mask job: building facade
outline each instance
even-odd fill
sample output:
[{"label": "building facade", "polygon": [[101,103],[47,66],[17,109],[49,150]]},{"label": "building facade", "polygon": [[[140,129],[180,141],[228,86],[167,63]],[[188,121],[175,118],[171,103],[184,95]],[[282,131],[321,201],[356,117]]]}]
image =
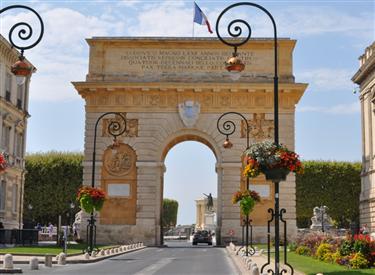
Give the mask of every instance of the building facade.
[{"label": "building facade", "polygon": [[[95,185],[104,189],[109,196],[97,218],[97,243],[119,243],[127,241],[141,241],[149,245],[159,245],[163,242],[161,229],[164,174],[166,170],[164,162],[167,154],[172,147],[184,141],[196,141],[204,144],[211,149],[216,158],[217,190],[216,233],[217,243],[233,238],[228,232],[236,232],[234,238],[241,238],[241,220],[239,207],[231,202],[232,194],[245,186],[245,181],[242,175],[241,155],[246,147],[246,131],[245,124],[240,117],[230,117],[237,126],[237,131],[230,137],[234,145],[229,151],[222,147],[225,137],[217,131],[217,120],[224,113],[229,111],[240,112],[246,117],[251,128],[249,134],[252,142],[268,139],[273,141],[273,76],[274,68],[272,39],[255,39],[241,47],[240,57],[247,65],[240,79],[234,82],[224,67],[224,63],[232,53],[231,49],[216,39],[204,38],[131,38],[95,37],[87,40],[90,48],[90,56],[88,73],[85,81],[72,83],[85,101],[86,120],[85,125],[85,151],[83,184],[91,185],[93,166],[93,149],[96,145],[95,172]],[[297,41],[289,39],[280,39],[278,43],[279,53],[279,104],[280,142],[294,150],[294,125],[295,107],[308,85],[295,82],[293,74],[293,51]],[[251,215],[254,227],[254,239],[265,242],[267,238],[268,209],[274,205],[274,185],[261,176],[251,181],[250,188],[259,192],[263,202],[257,205]],[[288,234],[296,234],[296,220],[295,177],[291,174],[280,186],[280,207],[287,211],[284,217],[288,222]],[[120,143],[113,147],[112,137],[108,133],[108,126],[115,122],[124,125],[120,117],[110,113],[98,121],[99,117],[108,112],[120,112],[126,119],[126,130],[118,139]],[[81,232],[85,236],[87,215],[82,217]],[[94,142],[95,125],[98,125],[96,144]],[[182,162],[195,160],[185,158]]]},{"label": "building facade", "polygon": [[23,187],[25,175],[25,163],[24,158],[25,152],[26,136],[28,113],[28,103],[30,78],[28,77],[23,85],[17,85],[16,78],[11,72],[11,66],[18,60],[19,52],[11,47],[10,43],[0,34],[0,152],[3,152],[7,160],[8,167],[4,173],[0,174],[0,220],[6,229],[18,228],[22,227],[23,191]]},{"label": "building facade", "polygon": [[371,232],[375,232],[375,149],[375,77],[375,41],[373,44],[366,48],[365,53],[359,57],[360,64],[360,68],[353,77],[352,81],[360,86],[361,119],[362,121],[362,166],[361,183],[360,206],[360,220],[361,226],[367,225]]}]

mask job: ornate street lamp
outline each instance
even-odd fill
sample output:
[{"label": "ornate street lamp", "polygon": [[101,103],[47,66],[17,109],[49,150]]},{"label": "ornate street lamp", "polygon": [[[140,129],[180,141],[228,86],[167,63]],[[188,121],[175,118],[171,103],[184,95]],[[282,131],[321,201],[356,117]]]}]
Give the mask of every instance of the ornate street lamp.
[{"label": "ornate street lamp", "polygon": [[[108,132],[113,138],[113,142],[112,149],[120,144],[118,143],[117,137],[122,135],[126,130],[126,119],[121,113],[115,112],[107,112],[99,116],[95,124],[94,133],[94,143],[92,161],[92,172],[91,187],[95,188],[95,174],[96,150],[97,132],[97,128],[100,120],[104,117],[108,115],[114,115],[119,117],[121,121],[113,120],[109,123],[107,128]],[[90,255],[94,249],[96,245],[96,228],[93,210],[90,215],[90,219],[88,220],[87,231],[87,245],[88,243],[87,251]],[[123,124],[124,125],[120,124],[122,119]]]},{"label": "ornate street lamp", "polygon": [[[235,112],[226,112],[219,117],[217,121],[217,128],[220,133],[226,136],[226,140],[224,141],[223,146],[225,149],[229,149],[234,145],[229,141],[229,136],[236,132],[236,124],[231,120],[225,120],[222,124],[221,121],[224,117],[232,115],[240,116],[246,124],[246,148],[245,150],[249,149],[249,138],[250,126],[246,118],[241,113]],[[252,244],[252,231],[251,229],[250,242],[250,252],[249,249],[249,225],[252,229],[251,221],[248,214],[247,214],[244,220],[244,224],[246,228],[245,239],[245,252],[246,256],[255,254],[255,250]],[[250,178],[246,177],[246,190],[249,190],[249,179]]]},{"label": "ornate street lamp", "polygon": [[[275,21],[270,12],[262,6],[251,2],[239,2],[231,5],[224,9],[219,16],[216,23],[216,32],[220,41],[229,46],[234,48],[233,56],[226,62],[226,68],[230,73],[236,76],[231,79],[240,78],[238,77],[245,66],[238,57],[237,48],[248,42],[251,37],[252,31],[251,27],[248,22],[242,19],[234,19],[228,24],[227,31],[230,36],[238,39],[234,40],[230,39],[225,40],[220,34],[219,29],[220,21],[223,15],[230,9],[241,6],[247,6],[254,7],[264,12],[270,19],[273,25],[274,41],[274,141],[276,145],[279,145],[279,130],[278,97],[278,68],[277,29]],[[286,241],[286,222],[283,218],[283,214],[285,214],[286,210],[279,207],[279,181],[274,181],[275,191],[275,202],[274,209],[269,208],[268,212],[272,215],[268,223],[268,262],[260,268],[262,273],[266,266],[270,265],[270,224],[274,219],[275,235],[275,270],[269,269],[266,271],[277,275],[282,274],[287,272],[287,270],[280,267],[280,252],[279,248],[280,244],[280,219],[284,224],[284,238]],[[287,263],[287,258],[286,243],[284,243],[284,264],[290,267],[291,271],[291,274],[294,274],[293,268]],[[242,30],[240,23],[244,25],[248,31],[247,36],[241,38]]]},{"label": "ornate street lamp", "polygon": [[10,44],[16,49],[20,50],[20,54],[19,59],[16,63],[11,66],[11,71],[16,77],[17,84],[20,85],[24,84],[26,78],[32,74],[33,69],[26,61],[25,63],[24,51],[32,48],[38,44],[41,40],[43,36],[44,32],[44,24],[39,14],[33,9],[27,6],[21,5],[11,5],[0,10],[0,14],[8,10],[17,8],[26,9],[30,11],[36,15],[40,23],[40,33],[38,37],[34,43],[25,46],[19,45],[14,42],[12,37],[14,32],[18,28],[20,28],[17,33],[19,39],[26,41],[31,39],[33,33],[33,29],[28,23],[24,22],[19,22],[12,26],[10,30],[8,35]]}]

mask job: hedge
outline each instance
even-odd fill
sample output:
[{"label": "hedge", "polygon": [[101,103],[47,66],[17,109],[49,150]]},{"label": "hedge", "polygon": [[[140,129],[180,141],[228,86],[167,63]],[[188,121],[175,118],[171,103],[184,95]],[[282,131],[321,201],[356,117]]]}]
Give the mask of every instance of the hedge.
[{"label": "hedge", "polygon": [[[82,167],[83,153],[59,152],[48,152],[46,153],[40,153],[30,154],[26,156],[26,169],[27,171],[25,179],[24,196],[24,221],[25,225],[32,223],[34,226],[36,223],[47,224],[51,222],[57,226],[58,219],[58,215],[62,215],[62,223],[66,224],[74,221],[74,214],[79,211],[78,205],[75,199],[77,190],[82,183],[83,165]],[[75,203],[76,207],[72,210],[70,206],[71,201]],[[32,210],[27,209],[29,204],[33,206]]]},{"label": "hedge", "polygon": [[175,200],[166,198],[164,199],[163,200],[163,214],[162,219],[163,223],[163,227],[166,228],[171,227],[169,226],[175,227],[177,222],[178,204],[179,203]]},{"label": "hedge", "polygon": [[297,226],[300,228],[306,228],[310,226],[313,213],[313,207],[318,206],[325,205],[329,208],[328,213],[335,222],[338,227],[344,227],[348,228],[351,222],[358,223],[359,215],[359,197],[361,189],[361,181],[360,177],[361,169],[361,163],[357,162],[317,161],[304,161],[305,174],[296,176],[296,196]]}]

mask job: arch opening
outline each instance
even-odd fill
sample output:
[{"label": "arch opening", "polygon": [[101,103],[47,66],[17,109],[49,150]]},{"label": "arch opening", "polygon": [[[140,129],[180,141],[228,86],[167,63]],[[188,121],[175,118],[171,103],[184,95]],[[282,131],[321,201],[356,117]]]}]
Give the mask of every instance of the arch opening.
[{"label": "arch opening", "polygon": [[[219,176],[216,172],[217,155],[214,148],[209,141],[199,136],[190,134],[173,138],[165,147],[162,154],[162,160],[166,168],[165,172],[162,178],[162,198],[174,199],[179,203],[176,224],[168,225],[169,219],[163,215],[163,207],[161,207],[161,242],[170,246],[170,239],[178,238],[182,239],[180,245],[191,245],[192,237],[192,233],[197,230],[206,230],[211,231],[213,236],[217,228],[218,211],[217,206]],[[212,207],[207,207],[208,196],[212,196]]]}]

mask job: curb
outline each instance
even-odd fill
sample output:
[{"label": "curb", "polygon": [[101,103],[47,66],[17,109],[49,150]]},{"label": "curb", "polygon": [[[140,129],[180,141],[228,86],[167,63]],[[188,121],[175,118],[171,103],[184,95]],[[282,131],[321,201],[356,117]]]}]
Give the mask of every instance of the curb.
[{"label": "curb", "polygon": [[[69,260],[69,258],[66,259],[66,264],[79,264],[90,263],[99,262],[99,261],[118,256],[128,253],[133,252],[147,248],[146,246],[142,246],[144,247],[135,248],[131,250],[123,251],[123,252],[110,255],[107,255],[99,257],[86,260],[87,259]],[[29,259],[28,261],[22,260],[14,260],[13,263],[16,264],[28,264],[30,263]],[[43,260],[41,260],[40,259],[39,264],[43,264],[46,262]],[[57,265],[57,261],[55,260],[51,263]],[[4,261],[0,261],[0,264],[4,263],[2,262]],[[38,257],[44,257],[39,255]],[[82,255],[81,253],[77,255]],[[22,255],[25,256],[25,254]]]}]

